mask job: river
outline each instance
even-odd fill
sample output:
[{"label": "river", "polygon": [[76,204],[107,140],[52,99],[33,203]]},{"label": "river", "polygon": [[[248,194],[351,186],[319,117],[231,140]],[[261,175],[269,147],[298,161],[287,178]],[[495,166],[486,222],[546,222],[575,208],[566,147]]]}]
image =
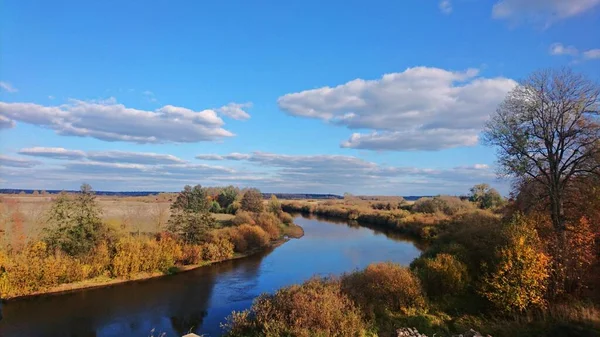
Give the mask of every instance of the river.
[{"label": "river", "polygon": [[409,240],[398,235],[388,234],[373,229],[315,218],[296,217],[295,222],[304,228],[305,234],[301,239],[293,239],[278,247],[246,258],[225,262],[179,274],[155,279],[69,293],[11,301],[3,304],[3,317],[0,323],[0,337],[68,336],[73,337],[141,337],[156,336],[179,337],[189,332],[211,336],[221,336],[220,323],[234,310],[248,309],[255,297],[264,292],[272,292],[281,287],[306,280],[314,275],[337,275],[366,267],[370,262],[391,261],[407,265],[420,254],[420,250]]}]

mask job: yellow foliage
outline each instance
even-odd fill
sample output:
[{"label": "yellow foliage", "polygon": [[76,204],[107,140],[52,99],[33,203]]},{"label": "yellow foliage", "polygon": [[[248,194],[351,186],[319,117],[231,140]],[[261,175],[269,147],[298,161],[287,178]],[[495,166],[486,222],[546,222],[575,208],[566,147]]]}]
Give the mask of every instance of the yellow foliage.
[{"label": "yellow foliage", "polygon": [[203,249],[203,256],[204,260],[211,261],[219,261],[227,259],[232,257],[234,253],[234,245],[230,241],[220,238],[222,239],[218,239],[214,242],[204,244]]},{"label": "yellow foliage", "polygon": [[508,243],[497,251],[497,262],[484,279],[481,294],[505,312],[522,311],[530,307],[545,307],[546,303],[544,299],[549,273],[550,257],[541,251],[539,239],[536,231],[526,218],[517,214],[504,230]]},{"label": "yellow foliage", "polygon": [[469,281],[468,273],[466,265],[460,261],[455,256],[445,253],[441,253],[432,258],[423,258],[415,261],[415,272],[421,280],[429,296],[433,296],[456,295],[462,293],[468,285]]},{"label": "yellow foliage", "polygon": [[393,263],[376,263],[368,266],[365,270],[356,272],[346,275],[342,279],[342,288],[359,306],[367,317],[372,317],[379,310],[403,311],[405,312],[412,309],[419,309],[425,307],[425,301],[419,280],[409,269]]},{"label": "yellow foliage", "polygon": [[244,336],[298,336],[302,337],[315,336],[349,337],[365,335],[366,325],[362,320],[358,309],[350,299],[342,292],[339,281],[314,278],[301,285],[295,285],[278,290],[274,295],[264,294],[257,298],[249,310],[231,314],[225,327],[231,337]]}]

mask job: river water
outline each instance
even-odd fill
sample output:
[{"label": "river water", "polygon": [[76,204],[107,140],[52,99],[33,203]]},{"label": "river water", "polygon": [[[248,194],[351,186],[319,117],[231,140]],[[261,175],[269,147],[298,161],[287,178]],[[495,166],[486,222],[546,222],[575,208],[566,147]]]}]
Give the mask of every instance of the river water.
[{"label": "river water", "polygon": [[368,228],[315,218],[297,217],[294,221],[304,228],[305,234],[301,239],[293,239],[278,247],[250,257],[218,264],[175,275],[144,281],[69,293],[8,302],[3,304],[0,326],[0,337],[64,336],[73,337],[139,337],[158,336],[179,337],[189,332],[211,336],[219,336],[223,333],[219,325],[232,310],[242,310],[248,308],[255,297],[264,292],[272,292],[281,287],[306,280],[314,275],[335,275],[363,268],[372,262],[391,261],[407,265],[420,254],[420,250],[409,239]]}]

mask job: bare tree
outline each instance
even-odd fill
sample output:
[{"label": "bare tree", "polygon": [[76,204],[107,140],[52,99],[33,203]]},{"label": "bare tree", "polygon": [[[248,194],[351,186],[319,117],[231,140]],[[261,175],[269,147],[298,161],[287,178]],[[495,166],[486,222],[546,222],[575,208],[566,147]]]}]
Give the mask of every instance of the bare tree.
[{"label": "bare tree", "polygon": [[583,76],[565,68],[560,70],[545,70],[536,72],[519,84],[506,98],[486,126],[483,137],[485,142],[498,148],[498,160],[503,174],[517,178],[534,180],[543,187],[548,196],[551,219],[558,240],[559,250],[564,249],[566,233],[564,206],[566,191],[577,177],[592,174],[598,174],[600,170],[598,158],[600,154],[599,85]]}]

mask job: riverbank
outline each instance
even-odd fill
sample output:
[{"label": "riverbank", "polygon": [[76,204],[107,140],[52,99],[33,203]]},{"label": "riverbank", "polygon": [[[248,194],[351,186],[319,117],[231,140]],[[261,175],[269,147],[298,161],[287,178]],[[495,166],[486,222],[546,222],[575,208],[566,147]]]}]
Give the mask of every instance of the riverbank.
[{"label": "riverbank", "polygon": [[[203,261],[202,263],[190,265],[177,265],[170,269],[168,273],[156,272],[144,272],[136,274],[129,278],[114,278],[107,276],[101,276],[77,282],[63,284],[45,290],[32,293],[26,295],[7,297],[3,296],[0,300],[4,302],[8,302],[46,296],[58,295],[82,290],[86,290],[113,286],[126,283],[141,282],[157,278],[170,276],[225,262],[245,258],[271,249],[275,249],[291,239],[291,238],[298,239],[302,237],[303,231],[302,235],[293,237],[288,235],[272,242],[272,243],[265,247],[241,254],[237,252],[233,257],[225,259],[210,261]],[[294,225],[300,228],[300,226]]]},{"label": "riverbank", "polygon": [[336,219],[344,221],[355,221],[362,225],[371,225],[381,229],[388,230],[401,234],[407,235],[416,239],[423,240],[431,240],[437,236],[443,228],[452,218],[444,214],[412,213],[406,209],[384,210],[379,210],[339,203],[327,202],[293,201],[283,201],[281,204],[283,210],[290,213],[297,213],[321,216],[327,219]]}]

